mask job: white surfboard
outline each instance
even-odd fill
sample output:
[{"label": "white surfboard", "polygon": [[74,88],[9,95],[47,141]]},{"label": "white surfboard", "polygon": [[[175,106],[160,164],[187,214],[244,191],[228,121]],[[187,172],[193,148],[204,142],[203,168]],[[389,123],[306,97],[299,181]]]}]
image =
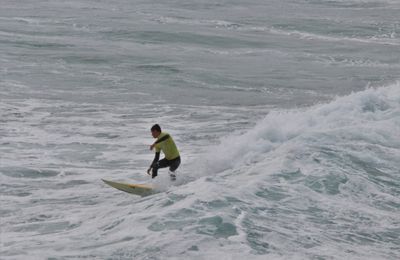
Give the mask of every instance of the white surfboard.
[{"label": "white surfboard", "polygon": [[152,194],[155,193],[152,186],[148,185],[140,184],[132,184],[116,182],[102,179],[103,181],[104,182],[112,187],[125,192],[137,195],[144,197]]}]

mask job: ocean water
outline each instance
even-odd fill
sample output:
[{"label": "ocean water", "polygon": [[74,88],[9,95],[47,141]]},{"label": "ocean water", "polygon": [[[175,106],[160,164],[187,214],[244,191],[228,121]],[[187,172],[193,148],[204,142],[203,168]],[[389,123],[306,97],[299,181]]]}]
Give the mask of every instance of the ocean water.
[{"label": "ocean water", "polygon": [[[0,0],[0,259],[314,259],[400,259],[400,2],[395,0],[200,0],[196,1],[76,0]],[[161,170],[158,178],[151,180],[145,173],[154,156],[148,147],[153,141],[149,129],[156,122],[174,137],[183,157],[177,182],[171,184],[166,170]],[[118,191],[104,184],[102,179],[154,185],[158,193],[143,198]]]}]

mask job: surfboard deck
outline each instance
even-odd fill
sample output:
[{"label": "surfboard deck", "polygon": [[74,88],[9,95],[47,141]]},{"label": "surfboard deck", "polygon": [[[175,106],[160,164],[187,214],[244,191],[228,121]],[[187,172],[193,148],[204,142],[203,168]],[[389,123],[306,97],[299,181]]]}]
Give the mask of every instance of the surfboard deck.
[{"label": "surfboard deck", "polygon": [[142,196],[142,197],[150,195],[154,193],[153,187],[149,185],[139,184],[131,184],[116,182],[102,179],[102,181],[112,187],[125,192],[137,195]]}]

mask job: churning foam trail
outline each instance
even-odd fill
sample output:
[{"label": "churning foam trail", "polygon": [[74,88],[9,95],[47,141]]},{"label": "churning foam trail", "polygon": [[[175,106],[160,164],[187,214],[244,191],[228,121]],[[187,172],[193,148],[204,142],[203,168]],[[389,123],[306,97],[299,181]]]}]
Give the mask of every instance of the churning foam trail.
[{"label": "churning foam trail", "polygon": [[339,137],[348,139],[350,143],[352,139],[365,138],[364,142],[376,143],[378,142],[385,146],[393,146],[400,151],[400,82],[388,86],[377,88],[369,88],[361,92],[353,93],[344,97],[339,97],[327,104],[320,104],[304,109],[284,111],[272,111],[261,121],[257,123],[255,127],[244,133],[229,135],[221,140],[220,144],[209,149],[208,153],[202,161],[206,161],[206,175],[240,167],[253,165],[269,156],[282,146],[296,143],[303,147],[315,143],[336,142]]}]

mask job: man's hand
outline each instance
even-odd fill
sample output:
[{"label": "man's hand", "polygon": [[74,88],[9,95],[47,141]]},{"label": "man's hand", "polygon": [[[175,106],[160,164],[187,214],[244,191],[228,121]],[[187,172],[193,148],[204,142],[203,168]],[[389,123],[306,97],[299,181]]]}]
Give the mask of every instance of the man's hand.
[{"label": "man's hand", "polygon": [[153,150],[156,144],[155,143],[150,146],[150,150]]},{"label": "man's hand", "polygon": [[147,171],[148,176],[149,175],[152,175],[151,170],[152,172],[152,168],[150,167]]}]

